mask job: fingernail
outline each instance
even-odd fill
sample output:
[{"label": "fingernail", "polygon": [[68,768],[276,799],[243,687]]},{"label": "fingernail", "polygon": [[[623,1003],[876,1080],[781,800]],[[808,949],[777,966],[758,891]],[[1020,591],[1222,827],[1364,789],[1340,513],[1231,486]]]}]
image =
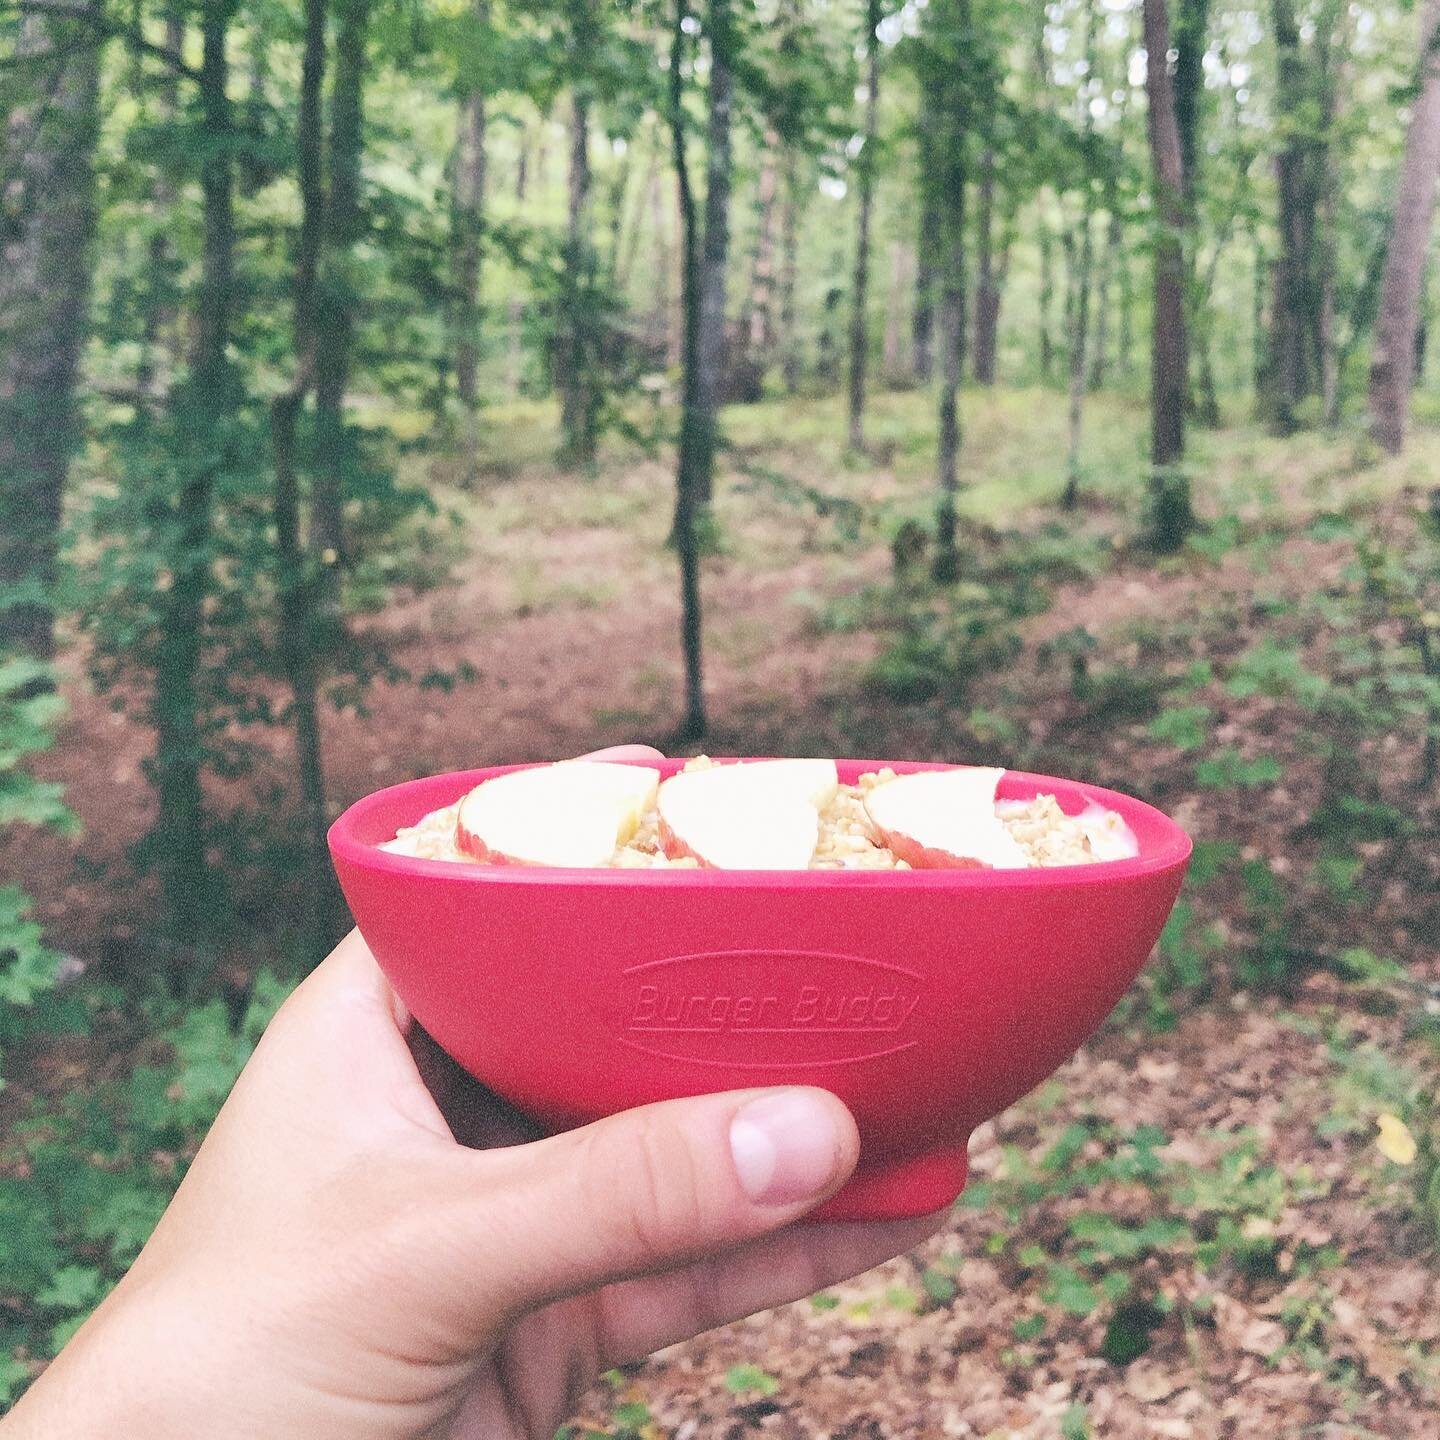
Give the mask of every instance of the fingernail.
[{"label": "fingernail", "polygon": [[756,1203],[775,1205],[788,1204],[815,1197],[829,1186],[840,1160],[840,1139],[831,1108],[810,1092],[797,1090],[770,1095],[751,1102],[738,1111],[730,1126],[730,1142],[736,1170],[743,1190]]}]

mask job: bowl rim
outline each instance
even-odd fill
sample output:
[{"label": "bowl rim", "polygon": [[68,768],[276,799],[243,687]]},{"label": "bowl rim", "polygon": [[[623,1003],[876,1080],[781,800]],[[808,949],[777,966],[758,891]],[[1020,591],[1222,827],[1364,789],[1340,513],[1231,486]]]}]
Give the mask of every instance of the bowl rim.
[{"label": "bowl rim", "polygon": [[[348,867],[453,884],[546,886],[584,884],[652,889],[678,886],[762,890],[901,888],[916,890],[978,888],[1001,890],[1079,886],[1153,876],[1185,865],[1192,851],[1192,840],[1179,824],[1152,805],[1122,792],[1061,777],[1007,769],[1005,778],[1037,793],[1059,786],[1118,812],[1129,824],[1142,817],[1148,830],[1159,830],[1161,838],[1136,857],[1087,864],[1016,869],[804,870],[790,871],[647,868],[591,868],[468,864],[396,854],[360,837],[357,831],[376,809],[390,807],[402,794],[454,780],[456,800],[485,779],[551,762],[540,761],[447,772],[411,779],[373,792],[350,805],[329,828],[327,839],[334,862]],[[837,766],[859,766],[860,773],[889,767],[900,773],[961,768],[950,762],[837,759]],[[664,760],[616,761],[674,773],[692,757],[671,757]],[[717,762],[778,758],[713,756]],[[431,802],[414,819],[437,807]]]}]

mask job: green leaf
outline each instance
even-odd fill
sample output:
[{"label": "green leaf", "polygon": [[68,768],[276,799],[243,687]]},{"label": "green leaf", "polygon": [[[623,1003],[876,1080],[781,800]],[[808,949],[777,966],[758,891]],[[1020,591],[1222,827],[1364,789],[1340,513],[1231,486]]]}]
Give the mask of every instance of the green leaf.
[{"label": "green leaf", "polygon": [[926,1293],[936,1304],[947,1305],[954,1300],[958,1292],[958,1288],[954,1280],[942,1271],[933,1266],[929,1266],[922,1272],[921,1283]]},{"label": "green leaf", "polygon": [[1147,727],[1149,738],[1172,745],[1184,752],[1202,747],[1208,739],[1208,728],[1213,712],[1210,707],[1202,705],[1190,705],[1163,710]]},{"label": "green leaf", "polygon": [[777,1379],[758,1367],[751,1364],[740,1364],[732,1367],[727,1371],[724,1382],[727,1389],[736,1394],[758,1394],[764,1396],[773,1395],[780,1387]]},{"label": "green leaf", "polygon": [[1075,1402],[1070,1405],[1061,1417],[1060,1424],[1060,1432],[1063,1440],[1090,1440],[1091,1434],[1087,1409],[1081,1402]]},{"label": "green leaf", "polygon": [[651,1419],[651,1413],[648,1405],[642,1402],[630,1402],[617,1407],[613,1413],[613,1421],[618,1427],[634,1431],[649,1423]]},{"label": "green leaf", "polygon": [[16,1397],[21,1386],[30,1379],[31,1373],[30,1367],[12,1354],[0,1352],[0,1407],[6,1406]]},{"label": "green leaf", "polygon": [[841,1304],[839,1297],[827,1292],[820,1292],[810,1297],[810,1303],[815,1310],[823,1312],[834,1310]]},{"label": "green leaf", "polygon": [[1046,1317],[1042,1314],[1037,1313],[1028,1316],[1018,1317],[1014,1320],[1012,1328],[1015,1339],[1022,1342],[1029,1342],[1039,1338],[1046,1328]]},{"label": "green leaf", "polygon": [[1051,1267],[1049,1283],[1043,1293],[1048,1302],[1058,1305],[1068,1313],[1081,1318],[1089,1315],[1097,1308],[1101,1301],[1100,1293],[1071,1266],[1057,1263]]},{"label": "green leaf", "polygon": [[35,1295],[35,1304],[47,1307],[72,1310],[92,1304],[99,1296],[103,1282],[102,1273],[95,1267],[69,1265],[56,1270],[49,1284]]},{"label": "green leaf", "polygon": [[1246,761],[1237,749],[1226,747],[1210,758],[1199,762],[1195,772],[1197,784],[1205,788],[1256,788],[1277,782],[1283,777],[1283,769],[1273,756],[1262,756]]}]

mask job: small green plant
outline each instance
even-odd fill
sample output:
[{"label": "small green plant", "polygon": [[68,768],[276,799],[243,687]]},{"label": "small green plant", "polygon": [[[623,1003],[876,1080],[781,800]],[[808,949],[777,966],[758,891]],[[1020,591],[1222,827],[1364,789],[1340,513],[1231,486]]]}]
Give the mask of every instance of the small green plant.
[{"label": "small green plant", "polygon": [[727,1371],[724,1382],[726,1388],[733,1393],[739,1395],[753,1394],[765,1397],[775,1394],[779,1387],[778,1379],[753,1364],[740,1364],[732,1367]]}]

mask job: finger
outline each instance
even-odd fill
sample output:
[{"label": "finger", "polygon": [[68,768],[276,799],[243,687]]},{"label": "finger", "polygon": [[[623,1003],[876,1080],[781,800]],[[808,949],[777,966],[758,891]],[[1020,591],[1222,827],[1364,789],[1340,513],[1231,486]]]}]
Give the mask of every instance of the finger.
[{"label": "finger", "polygon": [[597,1296],[602,1346],[599,1365],[602,1370],[637,1360],[661,1348],[760,1311],[797,1300],[870,1269],[921,1244],[944,1226],[949,1210],[921,1218],[873,1223],[835,1223],[791,1227],[723,1255],[706,1258],[677,1270],[611,1285]]},{"label": "finger", "polygon": [[662,751],[651,746],[640,744],[626,744],[601,749],[576,757],[583,760],[615,762],[660,761],[666,758]]},{"label": "finger", "polygon": [[662,1270],[780,1229],[837,1190],[853,1169],[859,1150],[854,1121],[839,1100],[823,1090],[799,1087],[701,1096],[642,1107],[525,1147],[457,1157],[457,1181],[466,1189],[459,1222],[473,1229],[475,1258],[519,1310],[612,1281]]}]

